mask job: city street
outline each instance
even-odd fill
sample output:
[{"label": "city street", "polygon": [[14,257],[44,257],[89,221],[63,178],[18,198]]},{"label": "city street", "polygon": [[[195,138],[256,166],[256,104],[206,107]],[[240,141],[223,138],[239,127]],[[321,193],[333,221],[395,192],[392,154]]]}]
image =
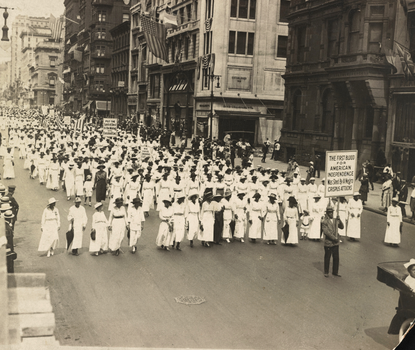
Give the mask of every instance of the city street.
[{"label": "city street", "polygon": [[[397,343],[397,336],[388,335],[387,331],[398,301],[399,293],[376,280],[376,267],[379,262],[414,259],[415,230],[413,225],[404,224],[402,242],[400,248],[392,248],[382,243],[386,225],[386,217],[367,211],[362,215],[362,238],[360,242],[343,241],[340,247],[340,278],[323,276],[323,243],[301,240],[298,247],[272,246],[262,243],[238,242],[205,248],[197,241],[193,250],[185,240],[182,251],[164,251],[157,249],[155,242],[159,221],[156,211],[150,212],[136,255],[130,254],[126,238],[123,243],[123,254],[117,257],[110,254],[94,257],[88,253],[90,224],[94,208],[86,207],[89,222],[83,238],[84,246],[79,257],[69,255],[65,249],[65,233],[68,227],[66,217],[70,205],[63,191],[55,192],[46,189],[36,180],[29,180],[29,172],[23,169],[23,160],[15,159],[16,179],[2,181],[6,185],[13,184],[17,185],[15,197],[21,206],[15,230],[15,240],[18,257],[15,263],[15,272],[42,272],[46,274],[56,320],[56,338],[61,345],[88,346],[168,348],[250,349],[392,349]],[[48,258],[37,251],[40,235],[40,221],[43,210],[49,197],[57,198],[61,218],[60,243],[54,257]],[[201,296],[207,301],[199,305],[186,305],[175,302],[175,297],[183,296]]]}]

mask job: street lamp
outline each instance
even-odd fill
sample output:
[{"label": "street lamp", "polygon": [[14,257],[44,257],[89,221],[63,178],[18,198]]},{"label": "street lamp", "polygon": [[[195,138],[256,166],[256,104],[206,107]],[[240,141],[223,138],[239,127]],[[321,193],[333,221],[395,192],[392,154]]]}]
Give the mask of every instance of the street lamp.
[{"label": "street lamp", "polygon": [[211,80],[211,96],[210,94],[211,99],[210,116],[210,131],[209,136],[212,141],[213,139],[213,101],[214,97],[213,90],[213,84],[215,79],[217,81],[216,88],[220,88],[220,75],[216,75],[212,74],[209,76]]},{"label": "street lamp", "polygon": [[4,19],[4,26],[2,27],[3,35],[1,41],[9,41],[8,34],[8,30],[9,28],[7,26],[7,19],[9,15],[7,11],[7,9],[15,10],[13,9],[15,8],[5,7],[0,7],[0,9],[4,9],[3,17]]}]

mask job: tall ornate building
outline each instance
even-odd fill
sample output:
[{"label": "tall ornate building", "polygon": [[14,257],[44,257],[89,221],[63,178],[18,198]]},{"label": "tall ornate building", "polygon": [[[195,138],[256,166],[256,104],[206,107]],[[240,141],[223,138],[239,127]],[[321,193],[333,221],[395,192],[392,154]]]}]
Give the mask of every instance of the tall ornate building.
[{"label": "tall ornate building", "polygon": [[[409,48],[414,49],[412,33],[414,26],[410,19],[411,9],[402,7],[402,3],[409,4],[414,1],[395,1],[347,0],[343,1],[323,0],[291,0],[288,18],[289,28],[287,67],[285,77],[285,114],[281,143],[284,147],[286,158],[295,155],[298,160],[303,162],[313,160],[316,155],[324,156],[326,150],[342,150],[357,149],[360,163],[369,159],[376,162],[385,151],[387,160],[392,162],[394,147],[408,137],[411,129],[413,135],[415,130],[410,117],[400,112],[399,108],[408,108],[409,93],[413,95],[414,85],[403,72],[400,57],[410,57]],[[396,158],[394,169],[402,167]],[[412,158],[415,162],[415,153],[408,151]],[[415,167],[411,171],[415,176]]]},{"label": "tall ornate building", "polygon": [[[257,144],[263,142],[267,138],[274,139],[279,138],[279,133],[282,123],[284,89],[282,77],[285,69],[288,26],[286,22],[286,13],[289,5],[289,1],[223,0],[177,0],[167,1],[159,0],[139,1],[132,1],[131,9],[132,13],[131,64],[129,91],[129,109],[134,112],[135,90],[138,95],[136,111],[147,124],[160,123],[166,127],[188,137],[197,135],[223,138],[226,132],[231,131],[236,135],[244,137]],[[170,24],[167,34],[167,61],[154,57],[146,42],[139,13],[143,13],[163,23]]]},{"label": "tall ornate building", "polygon": [[101,116],[110,115],[111,111],[111,61],[113,42],[110,30],[124,21],[129,21],[129,7],[126,0],[65,0],[65,6],[67,10],[66,19],[66,40],[64,69],[65,77],[65,100],[69,110],[76,112],[84,111],[91,115]]}]

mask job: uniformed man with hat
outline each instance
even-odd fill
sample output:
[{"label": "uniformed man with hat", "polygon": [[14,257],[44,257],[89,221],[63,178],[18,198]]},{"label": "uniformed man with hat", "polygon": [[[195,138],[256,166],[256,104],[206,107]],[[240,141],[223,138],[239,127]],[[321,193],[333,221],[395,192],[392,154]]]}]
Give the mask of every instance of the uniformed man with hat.
[{"label": "uniformed man with hat", "polygon": [[13,229],[14,231],[14,226],[17,219],[17,217],[19,210],[19,205],[14,197],[14,195],[16,187],[15,185],[9,185],[8,188],[8,193],[5,195],[9,198],[9,202],[12,208],[12,212],[14,216],[15,217],[11,220]]}]

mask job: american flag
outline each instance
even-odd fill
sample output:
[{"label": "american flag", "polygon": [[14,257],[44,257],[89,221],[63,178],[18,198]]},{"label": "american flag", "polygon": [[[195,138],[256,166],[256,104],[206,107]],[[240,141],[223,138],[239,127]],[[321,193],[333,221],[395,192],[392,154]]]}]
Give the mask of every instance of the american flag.
[{"label": "american flag", "polygon": [[156,22],[142,15],[141,16],[141,23],[142,27],[145,37],[147,43],[150,51],[157,57],[162,59],[168,63],[168,55],[166,43],[166,29],[164,25]]},{"label": "american flag", "polygon": [[202,67],[203,69],[207,69],[209,66],[210,60],[210,56],[211,55],[207,54],[202,57]]},{"label": "american flag", "polygon": [[207,20],[206,18],[205,25],[206,32],[209,32],[211,29],[212,22],[212,18],[208,18]]},{"label": "american flag", "polygon": [[64,22],[63,20],[63,16],[58,17],[60,18],[55,18],[51,13],[50,15],[49,22],[49,26],[51,30],[51,37],[56,41],[60,40]]},{"label": "american flag", "polygon": [[77,131],[82,132],[83,130],[85,120],[85,116],[83,113],[80,118],[76,120],[75,125],[75,131]]}]

